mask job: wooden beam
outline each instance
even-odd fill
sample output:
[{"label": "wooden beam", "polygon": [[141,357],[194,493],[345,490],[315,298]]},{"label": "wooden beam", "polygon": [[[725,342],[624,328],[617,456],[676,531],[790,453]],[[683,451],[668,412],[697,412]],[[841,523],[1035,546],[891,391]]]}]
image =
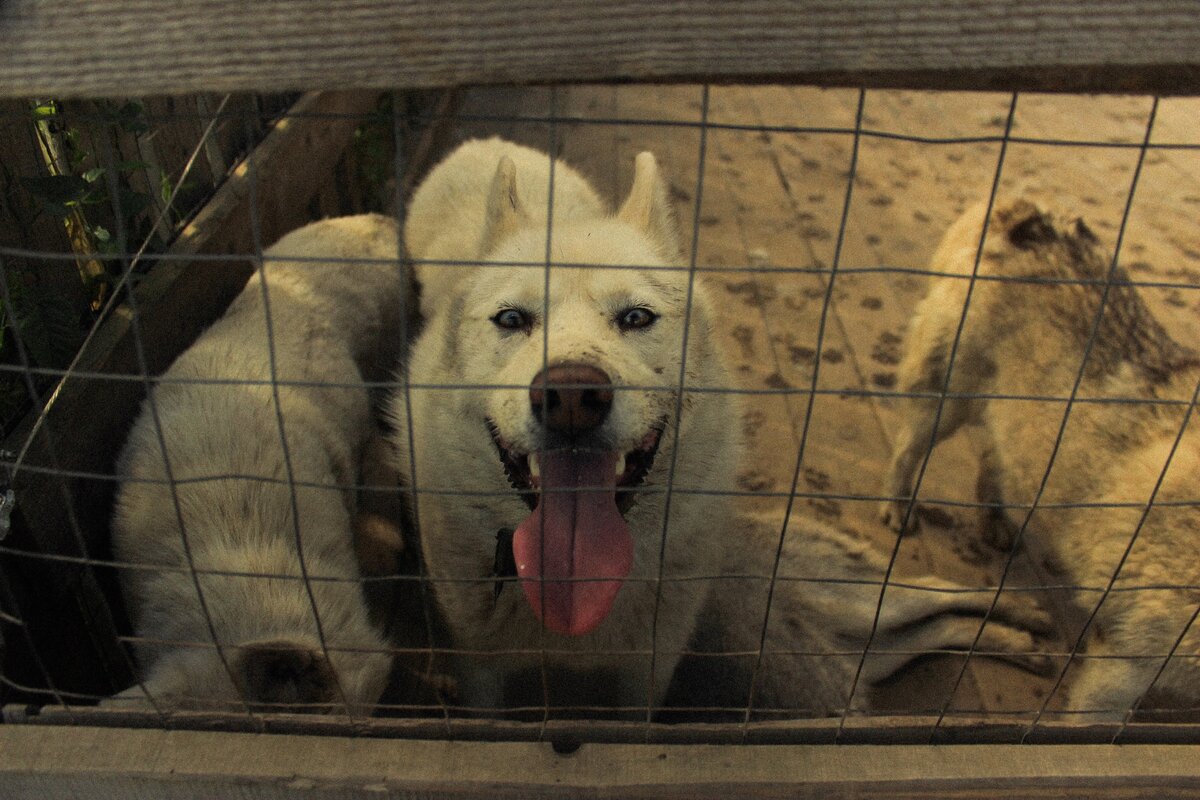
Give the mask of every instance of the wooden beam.
[{"label": "wooden beam", "polygon": [[[504,742],[539,740],[609,744],[636,742],[667,745],[738,744],[769,745],[811,745],[839,743],[849,745],[908,745],[931,742],[947,745],[995,745],[1033,742],[1049,745],[1110,743],[1121,727],[1116,723],[1089,723],[1049,713],[1029,732],[1032,714],[1012,716],[954,715],[938,721],[937,715],[892,715],[880,713],[849,718],[843,728],[839,717],[793,718],[749,722],[704,722],[705,714],[685,716],[686,722],[650,723],[607,719],[551,718],[544,723],[497,719],[455,717],[449,723],[451,738],[459,741]],[[447,725],[436,706],[428,706],[426,715],[388,716],[352,721],[344,717],[303,714],[263,714],[253,718],[240,714],[199,711],[176,711],[171,714],[168,727],[173,730],[247,732],[263,731],[282,734],[418,739],[447,737]],[[19,705],[4,706],[4,720],[54,726],[144,728],[163,728],[163,719],[154,712],[97,707],[64,708],[49,705],[32,714]],[[1200,745],[1200,724],[1172,719],[1163,721],[1135,720],[1119,732],[1121,744]]]},{"label": "wooden beam", "polygon": [[0,96],[103,96],[204,91],[269,91],[358,87],[423,88],[478,84],[583,81],[794,81],[824,84],[906,87],[1191,93],[1200,92],[1200,16],[1190,0],[961,0],[955,3],[909,0],[834,2],[830,0],[676,0],[562,4],[552,0],[347,0],[333,10],[322,0],[215,1],[197,5],[163,0],[9,0],[0,6]]},{"label": "wooden beam", "polygon": [[475,743],[310,737],[178,731],[0,726],[0,783],[12,800],[65,796],[98,798],[199,798],[235,793],[258,798],[293,797],[348,798],[390,796],[433,798],[665,797],[722,798],[731,796],[893,798],[899,796],[978,798],[1012,794],[1064,797],[1200,797],[1200,748],[1189,746],[808,746],[586,745],[562,755],[546,743]]}]

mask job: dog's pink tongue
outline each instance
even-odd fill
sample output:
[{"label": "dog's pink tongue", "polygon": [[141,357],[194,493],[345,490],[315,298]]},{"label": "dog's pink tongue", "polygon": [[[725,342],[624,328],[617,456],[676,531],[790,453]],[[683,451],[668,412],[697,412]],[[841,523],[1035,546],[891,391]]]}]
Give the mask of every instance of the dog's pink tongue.
[{"label": "dog's pink tongue", "polygon": [[633,542],[629,529],[617,509],[615,496],[617,453],[554,451],[539,454],[541,490],[537,507],[517,528],[512,542],[518,573],[527,599],[547,630],[574,637],[590,632],[606,617],[633,562]]}]

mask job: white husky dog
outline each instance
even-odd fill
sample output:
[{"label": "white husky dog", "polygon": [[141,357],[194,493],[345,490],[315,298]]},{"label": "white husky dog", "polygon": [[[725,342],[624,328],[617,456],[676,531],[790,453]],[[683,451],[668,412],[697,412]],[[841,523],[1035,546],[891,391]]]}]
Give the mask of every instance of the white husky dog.
[{"label": "white husky dog", "polygon": [[[187,708],[240,708],[242,701],[261,708],[368,711],[382,693],[391,664],[384,638],[369,624],[352,542],[353,489],[356,479],[360,449],[371,431],[369,401],[360,370],[387,353],[403,303],[403,272],[397,263],[346,263],[347,259],[397,259],[396,222],[378,215],[319,221],[289,234],[264,253],[275,375],[281,381],[330,383],[335,385],[279,385],[278,395],[295,493],[292,497],[272,386],[202,381],[270,380],[272,369],[263,296],[263,272],[256,273],[226,312],[164,374],[165,379],[201,379],[196,383],[159,383],[141,411],[118,463],[123,481],[116,500],[113,533],[117,560],[142,567],[122,570],[123,585],[137,635],[142,684],[159,706]],[[143,699],[142,686],[134,686],[114,701]],[[261,574],[273,577],[189,573],[195,570]],[[301,554],[311,585],[301,580]]]},{"label": "white husky dog", "polygon": [[[714,585],[730,570],[769,568],[772,544],[749,533],[735,517],[732,499],[713,492],[732,491],[740,454],[738,405],[730,393],[678,390],[682,370],[687,388],[726,389],[734,385],[713,336],[714,312],[705,288],[682,268],[678,232],[654,156],[638,154],[630,194],[614,216],[580,175],[560,160],[553,165],[553,220],[548,229],[550,157],[495,138],[466,142],[432,171],[413,197],[405,232],[410,255],[417,260],[425,327],[411,352],[408,390],[395,393],[391,408],[398,471],[415,495],[421,547],[440,610],[462,655],[457,671],[466,705],[491,708],[526,704],[638,706],[660,702]],[[731,626],[762,624],[757,600],[732,593],[721,596]],[[915,624],[944,610],[930,603],[909,603],[897,624]],[[857,575],[853,557],[826,566],[837,574]],[[798,623],[804,632],[830,621],[805,619]],[[780,605],[805,613],[788,595]],[[756,550],[730,560],[727,550]]]},{"label": "white husky dog", "polygon": [[[711,301],[698,281],[689,289],[673,215],[654,155],[639,154],[631,194],[614,217],[579,173],[560,161],[555,164],[551,259],[557,266],[546,275],[550,158],[534,150],[493,138],[465,143],[431,172],[412,199],[405,232],[409,255],[423,263],[418,268],[425,327],[410,356],[410,378],[415,384],[463,387],[397,392],[392,408],[399,470],[416,489],[420,543],[437,600],[458,647],[485,652],[462,676],[466,703],[490,707],[520,701],[523,669],[535,670],[529,700],[540,704],[541,649],[550,670],[605,670],[596,702],[644,707],[651,698],[650,651],[655,651],[653,686],[661,697],[708,591],[703,581],[673,580],[719,574],[730,516],[726,497],[678,492],[667,498],[667,476],[676,490],[730,490],[738,457],[738,415],[728,394],[678,392],[687,325],[686,386],[727,387],[732,384],[713,343]],[[505,589],[496,536],[508,529],[519,585]]]},{"label": "white husky dog", "polygon": [[[1120,565],[1120,573],[1087,634],[1087,651],[1069,674],[1069,710],[1119,720],[1152,685],[1192,705],[1200,696],[1196,658],[1200,650],[1200,632],[1195,625],[1185,634],[1200,602],[1200,509],[1195,505],[1200,467],[1200,442],[1194,418],[1173,452],[1185,411],[1179,404],[1079,402],[1073,406],[1047,480],[1047,465],[1064,417],[1065,403],[946,399],[936,434],[938,442],[966,424],[982,441],[978,490],[984,503],[1017,505],[982,527],[1004,549],[1040,490],[1039,507],[1029,519],[1024,539],[1053,559],[1075,587],[1079,606],[1090,613]],[[981,282],[976,286],[953,364],[949,360],[969,282],[958,278],[939,278],[915,312],[898,375],[904,392],[941,392],[950,370],[949,392],[1068,397],[1086,357],[1078,398],[1189,400],[1200,378],[1200,353],[1173,341],[1120,270],[1107,294],[1101,325],[1093,329],[1112,258],[1082,221],[1048,214],[1024,199],[998,205],[991,216],[978,274],[1015,280]],[[908,399],[906,424],[900,432],[884,491],[894,499],[910,496],[917,469],[935,435],[937,397]],[[978,205],[952,224],[933,258],[933,268],[950,274],[969,274],[979,248],[986,209]],[[886,502],[883,519],[898,528],[907,500]],[[1162,672],[1166,655],[1178,641],[1178,654]],[[1144,507],[1157,485],[1156,507],[1147,514]],[[1126,504],[1122,507],[1071,506],[1090,503]],[[1123,562],[1135,531],[1138,538]]]}]

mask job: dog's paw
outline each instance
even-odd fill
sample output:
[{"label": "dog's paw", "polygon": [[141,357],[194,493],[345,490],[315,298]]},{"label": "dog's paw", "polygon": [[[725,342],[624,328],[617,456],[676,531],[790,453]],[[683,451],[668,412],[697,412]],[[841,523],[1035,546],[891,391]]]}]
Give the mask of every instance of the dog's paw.
[{"label": "dog's paw", "polygon": [[126,711],[143,712],[155,710],[142,685],[135,685],[121,692],[99,700],[97,704],[98,708],[108,711]]},{"label": "dog's paw", "polygon": [[1046,609],[1029,592],[1013,591],[1002,592],[991,617],[995,620],[1017,626],[1037,635],[1051,635],[1055,630],[1054,616]]},{"label": "dog's paw", "polygon": [[1037,641],[1029,630],[989,620],[977,645],[977,652],[982,652],[1038,675],[1050,675],[1056,671],[1056,659],[1046,654],[1038,652]]}]

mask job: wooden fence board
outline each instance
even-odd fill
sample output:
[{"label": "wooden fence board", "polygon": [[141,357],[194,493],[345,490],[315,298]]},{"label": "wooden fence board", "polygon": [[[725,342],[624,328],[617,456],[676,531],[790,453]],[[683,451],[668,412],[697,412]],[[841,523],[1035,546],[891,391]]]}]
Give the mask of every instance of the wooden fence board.
[{"label": "wooden fence board", "polygon": [[1200,89],[1200,19],[1191,0],[963,0],[953,3],[904,0],[861,2],[758,0],[730,3],[713,0],[617,1],[563,4],[550,0],[347,0],[333,8],[319,0],[210,0],[202,4],[154,0],[7,0],[0,8],[0,96],[69,96],[362,87],[426,88],[477,84],[616,80],[795,80],[828,84],[950,88],[1194,92]]},{"label": "wooden fence board", "polygon": [[384,740],[174,731],[0,726],[0,780],[13,800],[69,795],[97,798],[200,798],[236,793],[245,797],[357,798],[362,797],[445,798],[653,797],[720,798],[735,796],[822,798],[879,798],[914,797],[979,798],[1006,795],[1103,798],[1200,797],[1200,748],[1193,746],[822,746],[586,745],[561,756],[547,743],[478,743]]}]

